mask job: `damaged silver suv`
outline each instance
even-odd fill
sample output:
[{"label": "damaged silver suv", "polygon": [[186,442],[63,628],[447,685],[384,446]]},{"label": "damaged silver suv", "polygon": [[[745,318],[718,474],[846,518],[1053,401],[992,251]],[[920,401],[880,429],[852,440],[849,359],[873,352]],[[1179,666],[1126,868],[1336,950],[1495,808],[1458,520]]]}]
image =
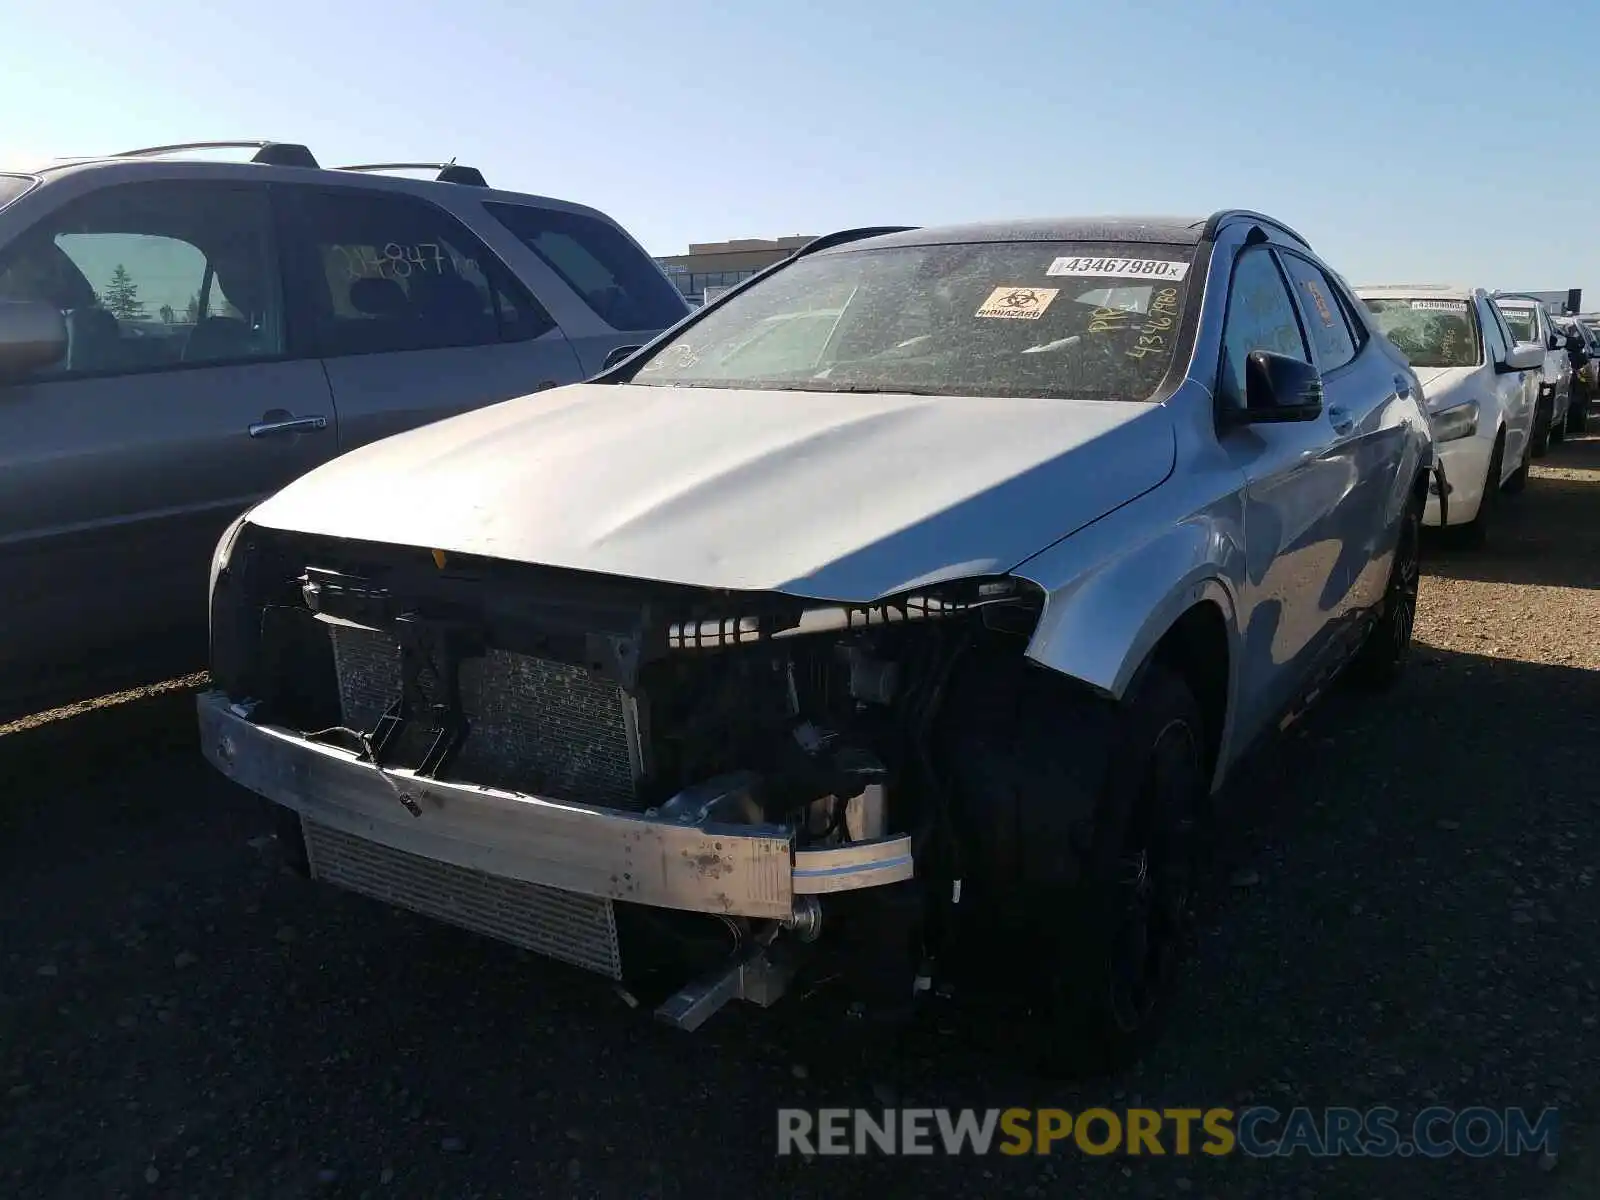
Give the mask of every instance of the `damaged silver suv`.
[{"label": "damaged silver suv", "polygon": [[1181,955],[1209,799],[1257,733],[1288,721],[1345,666],[1382,685],[1406,663],[1417,591],[1418,528],[1435,465],[1419,382],[1336,274],[1292,230],[1260,214],[1229,211],[1201,220],[1062,221],[831,234],[742,285],[591,381],[508,401],[364,447],[312,472],[248,513],[219,543],[212,568],[213,690],[198,701],[204,751],[216,768],[280,806],[311,875],[618,978],[655,979],[664,1020],[693,1029],[730,997],[771,1003],[800,972],[837,960],[863,996],[898,1003],[936,982],[995,984],[1036,1022],[1028,1046],[1056,1068],[1086,1067],[1133,1053],[1159,1024]]}]

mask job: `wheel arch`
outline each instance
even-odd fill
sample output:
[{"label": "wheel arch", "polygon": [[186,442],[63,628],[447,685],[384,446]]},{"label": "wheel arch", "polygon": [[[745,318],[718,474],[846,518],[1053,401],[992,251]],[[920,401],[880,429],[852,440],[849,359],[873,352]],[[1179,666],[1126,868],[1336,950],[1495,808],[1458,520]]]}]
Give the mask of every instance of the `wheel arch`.
[{"label": "wheel arch", "polygon": [[1228,568],[1241,566],[1237,544],[1213,523],[1202,521],[1181,525],[1081,578],[1046,592],[1046,604],[1027,648],[1027,657],[1113,701],[1122,701],[1150,663],[1160,661],[1183,674],[1207,716],[1208,753],[1215,787],[1232,738],[1241,654],[1236,600]]}]

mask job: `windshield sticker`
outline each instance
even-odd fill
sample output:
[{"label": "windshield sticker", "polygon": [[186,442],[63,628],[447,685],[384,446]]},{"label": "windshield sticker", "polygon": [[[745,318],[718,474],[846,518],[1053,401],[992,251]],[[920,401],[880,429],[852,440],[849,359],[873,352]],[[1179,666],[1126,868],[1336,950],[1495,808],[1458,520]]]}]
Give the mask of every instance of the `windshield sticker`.
[{"label": "windshield sticker", "polygon": [[1467,311],[1466,301],[1452,300],[1426,299],[1412,299],[1409,306],[1414,310],[1448,312],[1463,314]]},{"label": "windshield sticker", "polygon": [[1056,257],[1045,271],[1048,276],[1157,279],[1161,280],[1180,281],[1187,275],[1188,263],[1183,261],[1093,257]]},{"label": "windshield sticker", "polygon": [[1141,327],[1136,345],[1125,351],[1126,356],[1141,359],[1152,352],[1163,352],[1166,348],[1166,341],[1177,315],[1177,290],[1173,288],[1163,288],[1157,293]]},{"label": "windshield sticker", "polygon": [[976,317],[1037,320],[1051,304],[1060,289],[1019,286],[1003,286],[995,288],[976,312]]}]

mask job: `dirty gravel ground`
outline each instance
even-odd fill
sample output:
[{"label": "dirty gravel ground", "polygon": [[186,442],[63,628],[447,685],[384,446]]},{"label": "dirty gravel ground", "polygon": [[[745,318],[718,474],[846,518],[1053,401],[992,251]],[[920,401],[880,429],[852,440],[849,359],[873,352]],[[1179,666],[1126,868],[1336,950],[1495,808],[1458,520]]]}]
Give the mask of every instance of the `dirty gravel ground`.
[{"label": "dirty gravel ground", "polygon": [[1597,873],[1600,830],[1600,438],[1556,448],[1523,497],[1507,503],[1489,552],[1435,556],[1424,583],[1416,667],[1397,694],[1375,701],[1340,691],[1257,760],[1232,790],[1237,808],[1195,963],[1169,1034],[1136,1073],[1102,1084],[1052,1088],[936,1030],[915,1044],[901,1081],[903,1104],[1375,1105],[1559,1105],[1564,1119],[1560,1157],[1476,1160],[1014,1159],[775,1160],[775,1108],[879,1103],[822,997],[779,1013],[735,1006],[693,1038],[657,1029],[593,979],[284,874],[261,812],[200,762],[183,688],[0,732],[0,1187],[5,1196],[298,1196],[1083,1195],[1259,1197],[1589,1197],[1600,1193]]}]

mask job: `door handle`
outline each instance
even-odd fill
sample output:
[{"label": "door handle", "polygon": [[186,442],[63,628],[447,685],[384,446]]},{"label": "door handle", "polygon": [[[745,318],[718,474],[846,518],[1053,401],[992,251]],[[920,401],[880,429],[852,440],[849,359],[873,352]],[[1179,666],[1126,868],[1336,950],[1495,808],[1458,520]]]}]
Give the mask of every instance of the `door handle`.
[{"label": "door handle", "polygon": [[550,379],[541,381],[534,387],[533,391],[536,392],[554,388],[558,385],[556,380]]},{"label": "door handle", "polygon": [[1327,411],[1328,417],[1333,430],[1340,435],[1347,433],[1354,427],[1354,416],[1347,410],[1338,406],[1332,406]]},{"label": "door handle", "polygon": [[315,415],[274,420],[265,420],[253,423],[248,428],[248,433],[251,438],[258,438],[272,435],[326,430],[328,423],[326,416]]}]

